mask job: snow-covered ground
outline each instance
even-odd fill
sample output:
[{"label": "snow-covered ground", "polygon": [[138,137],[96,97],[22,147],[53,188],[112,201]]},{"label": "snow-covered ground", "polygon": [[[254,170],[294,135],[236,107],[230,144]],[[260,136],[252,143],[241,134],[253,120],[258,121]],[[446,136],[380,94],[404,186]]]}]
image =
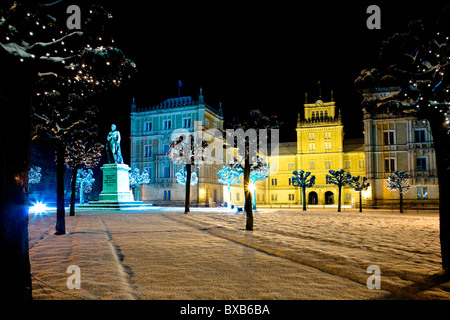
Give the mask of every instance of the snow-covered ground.
[{"label": "snow-covered ground", "polygon": [[[255,231],[245,231],[245,213],[229,213],[222,209],[213,211],[207,209],[195,210],[186,216],[181,209],[166,209],[154,208],[148,211],[80,212],[74,217],[66,216],[67,235],[54,236],[55,214],[39,215],[30,214],[30,256],[33,279],[33,299],[164,299],[171,300],[256,299],[296,300],[309,299],[450,299],[450,281],[432,275],[440,269],[439,217],[437,213],[418,212],[402,214],[375,211],[359,213],[353,210],[342,212],[319,210],[303,212],[297,209],[262,209],[254,214]],[[68,289],[67,280],[72,274],[66,271],[71,264],[80,267],[81,289]],[[368,266],[379,266],[381,289],[368,289],[367,282],[372,273],[367,273]]]}]

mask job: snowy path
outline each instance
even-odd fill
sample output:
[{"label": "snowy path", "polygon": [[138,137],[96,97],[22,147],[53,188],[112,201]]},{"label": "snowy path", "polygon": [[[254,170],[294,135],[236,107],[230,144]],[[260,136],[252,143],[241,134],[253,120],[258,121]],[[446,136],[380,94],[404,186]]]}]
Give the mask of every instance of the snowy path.
[{"label": "snowy path", "polygon": [[[33,294],[35,299],[276,299],[395,299],[399,298],[450,299],[450,283],[442,283],[430,275],[440,267],[438,228],[438,215],[432,214],[341,213],[320,211],[303,213],[293,210],[263,210],[255,214],[255,231],[245,231],[245,214],[216,213],[200,211],[185,215],[179,212],[81,212],[75,217],[66,217],[67,236],[53,235],[54,216],[30,218],[30,256],[33,276]],[[378,265],[381,270],[381,290],[369,290],[365,284],[369,276],[366,272],[368,265]],[[69,290],[66,285],[68,265],[78,265],[81,271],[81,289]]]}]

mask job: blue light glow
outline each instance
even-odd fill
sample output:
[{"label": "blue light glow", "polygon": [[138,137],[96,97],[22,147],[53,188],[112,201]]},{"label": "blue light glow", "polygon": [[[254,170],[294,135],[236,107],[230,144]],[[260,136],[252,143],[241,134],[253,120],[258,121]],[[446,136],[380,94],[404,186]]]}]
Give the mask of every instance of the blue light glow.
[{"label": "blue light glow", "polygon": [[29,213],[41,214],[45,213],[48,209],[46,204],[41,202],[35,202],[34,205],[29,208]]}]

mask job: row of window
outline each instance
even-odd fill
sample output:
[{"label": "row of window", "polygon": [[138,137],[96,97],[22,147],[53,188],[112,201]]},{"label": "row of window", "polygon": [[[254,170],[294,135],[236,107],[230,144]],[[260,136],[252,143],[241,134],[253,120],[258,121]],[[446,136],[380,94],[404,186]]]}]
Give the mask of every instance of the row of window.
[{"label": "row of window", "polygon": [[[150,145],[144,145],[144,157],[151,157],[152,155],[152,146]],[[170,148],[169,144],[164,144],[163,147],[163,155],[167,154],[169,152]]]},{"label": "row of window", "polygon": [[[160,178],[170,178],[171,176],[171,167],[169,166],[163,166],[161,169],[161,173]],[[143,170],[147,170],[149,177],[149,179],[152,179],[153,177],[152,171],[153,172],[151,167],[144,167]]]},{"label": "row of window", "polygon": [[[387,172],[392,172],[396,170],[396,159],[394,158],[385,158],[384,161],[384,171]],[[427,171],[427,158],[423,157],[419,157],[417,158],[416,159],[416,164],[415,171]]]},{"label": "row of window", "polygon": [[[170,119],[163,119],[162,122],[162,127],[161,125],[162,130],[168,130],[172,129],[172,120]],[[191,118],[183,118],[182,121],[182,128],[191,128],[192,123]],[[151,132],[153,129],[153,122],[151,121],[148,121],[144,122],[144,131],[147,132]]]},{"label": "row of window", "polygon": [[311,117],[313,118],[313,119],[317,117],[318,118],[328,117],[328,112],[326,109],[325,111],[321,110],[322,111],[312,111]]},{"label": "row of window", "polygon": [[[316,161],[314,160],[310,160],[309,163],[309,169],[311,170],[315,170],[316,168]],[[332,169],[332,161],[330,160],[325,160],[325,169],[329,170]],[[350,169],[351,167],[351,160],[344,160],[344,169]],[[359,160],[359,168],[361,169],[365,168],[365,160]]]},{"label": "row of window", "polygon": [[[326,140],[331,139],[331,132],[325,132],[324,135],[324,139]],[[315,140],[315,133],[309,133],[308,135],[308,139],[311,140]]]},{"label": "row of window", "polygon": [[[383,144],[386,145],[395,145],[395,131],[393,130],[386,130],[384,131],[383,132]],[[426,142],[426,134],[425,129],[415,129],[414,132],[414,142]]]},{"label": "row of window", "polygon": [[[332,148],[331,149],[331,144],[330,142],[326,142],[325,144],[324,142],[324,149],[327,150],[331,150]],[[309,151],[315,151],[315,143],[309,143]]]}]

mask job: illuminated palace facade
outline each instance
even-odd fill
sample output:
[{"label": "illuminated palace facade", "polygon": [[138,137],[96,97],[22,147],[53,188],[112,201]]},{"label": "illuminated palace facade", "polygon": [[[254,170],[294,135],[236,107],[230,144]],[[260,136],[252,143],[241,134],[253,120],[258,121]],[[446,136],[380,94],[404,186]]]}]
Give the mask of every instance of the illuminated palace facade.
[{"label": "illuminated palace facade", "polygon": [[[336,107],[332,92],[330,102],[321,97],[308,102],[306,98],[303,107],[303,117],[299,111],[296,129],[297,142],[280,142],[277,155],[263,157],[270,167],[270,175],[268,179],[256,184],[255,198],[258,207],[300,207],[305,200],[310,207],[336,206],[338,201],[338,188],[325,177],[330,171],[343,169],[354,176],[367,177],[370,187],[362,193],[364,205],[383,206],[398,205],[398,192],[387,191],[386,182],[388,174],[396,170],[405,170],[411,174],[411,190],[403,196],[405,203],[413,207],[436,206],[438,202],[437,179],[433,143],[428,124],[410,117],[400,117],[392,115],[373,115],[364,111],[364,139],[345,139],[341,113]],[[224,131],[222,107],[216,108],[206,105],[200,88],[199,98],[185,97],[169,99],[153,107],[137,108],[133,102],[131,116],[131,168],[147,169],[150,173],[150,184],[141,186],[140,200],[163,205],[181,205],[184,201],[184,186],[176,183],[175,174],[183,165],[175,164],[166,156],[174,129],[193,131],[194,121],[201,121],[203,133],[212,128]],[[242,184],[231,187],[231,199],[228,199],[227,187],[217,182],[217,173],[224,164],[208,164],[198,170],[199,183],[191,187],[191,204],[202,206],[217,206],[229,202],[234,205],[243,206],[244,196]],[[310,171],[316,178],[316,184],[306,190],[306,199],[302,199],[301,189],[292,185],[292,171]],[[359,205],[359,194],[350,187],[345,185],[342,190],[341,202],[344,207],[353,207]],[[225,152],[216,148],[212,152]],[[369,94],[384,94],[381,92],[373,92]]]}]

